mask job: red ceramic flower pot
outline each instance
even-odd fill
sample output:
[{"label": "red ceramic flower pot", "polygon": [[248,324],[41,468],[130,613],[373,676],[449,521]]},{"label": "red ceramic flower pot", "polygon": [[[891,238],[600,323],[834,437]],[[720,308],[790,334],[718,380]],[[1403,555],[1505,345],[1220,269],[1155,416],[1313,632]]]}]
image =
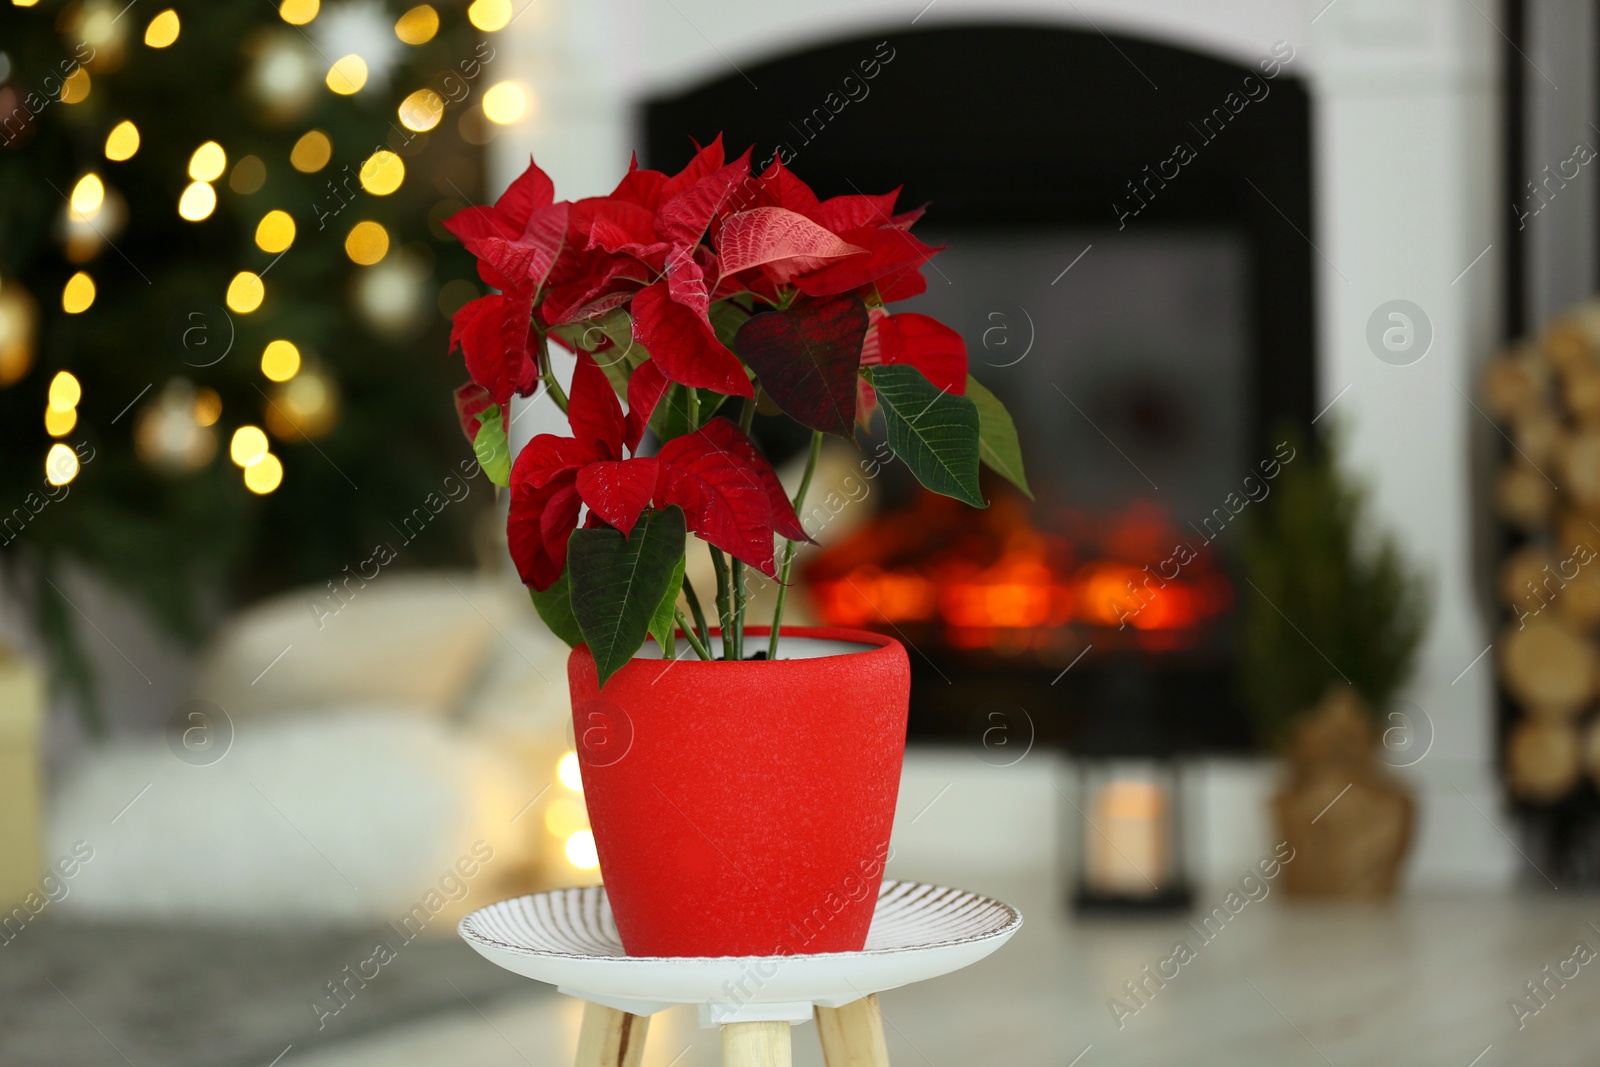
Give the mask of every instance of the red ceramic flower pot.
[{"label": "red ceramic flower pot", "polygon": [[[894,639],[850,629],[785,627],[777,661],[699,661],[680,640],[678,659],[634,658],[599,691],[593,658],[582,645],[568,659],[580,769],[603,876],[621,940],[630,956],[689,956],[792,954],[859,950],[865,943],[888,850],[902,764],[909,692],[909,664],[903,647]],[[749,628],[746,644],[763,648],[766,629]]]}]

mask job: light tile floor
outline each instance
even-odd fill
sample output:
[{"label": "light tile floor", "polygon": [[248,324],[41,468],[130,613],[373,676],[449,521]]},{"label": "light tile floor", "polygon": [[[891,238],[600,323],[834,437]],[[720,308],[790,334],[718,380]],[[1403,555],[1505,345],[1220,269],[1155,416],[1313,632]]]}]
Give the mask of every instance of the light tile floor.
[{"label": "light tile floor", "polygon": [[[1001,952],[966,971],[882,995],[891,1058],[898,1067],[980,1065],[1023,1067],[1330,1065],[1334,1067],[1560,1067],[1600,1064],[1600,958],[1582,967],[1519,1027],[1510,998],[1529,998],[1523,984],[1563,965],[1580,941],[1600,951],[1600,897],[1563,894],[1414,896],[1389,906],[1288,904],[1278,892],[1241,910],[1207,943],[1181,920],[1072,922],[1041,885],[979,887],[1022,908],[1027,925]],[[576,1003],[531,985],[529,992],[355,1041],[299,1056],[282,1067],[415,1067],[447,1063],[491,1067],[563,1067],[570,1064],[581,1010]],[[653,1019],[644,1067],[708,1067],[721,1061],[717,1034],[699,1030],[690,1009],[675,1009]],[[1135,1013],[1117,1022],[1107,1002],[1119,995],[1128,1008],[1138,1007],[1122,986],[1170,955],[1180,939],[1195,955]],[[820,1067],[814,1027],[795,1030],[795,1064]],[[1202,899],[1220,905],[1222,890]]]}]

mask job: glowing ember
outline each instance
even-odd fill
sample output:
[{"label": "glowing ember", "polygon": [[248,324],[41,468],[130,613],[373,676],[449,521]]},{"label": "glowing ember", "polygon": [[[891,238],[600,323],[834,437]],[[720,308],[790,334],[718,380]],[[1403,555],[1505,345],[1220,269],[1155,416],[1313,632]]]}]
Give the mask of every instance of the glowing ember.
[{"label": "glowing ember", "polygon": [[[1027,502],[1014,495],[996,495],[991,509],[974,516],[941,497],[923,493],[914,506],[884,514],[813,562],[804,575],[820,616],[831,625],[932,632],[948,646],[1012,654],[1081,647],[1084,640],[1105,641],[1114,630],[1139,647],[1154,651],[1192,644],[1200,626],[1228,608],[1232,589],[1204,555],[1175,555],[1182,538],[1155,506],[1143,502],[1106,521],[1064,512],[1059,527],[1072,535],[1042,531],[1032,523]],[[1103,632],[1086,636],[1085,627]]]}]

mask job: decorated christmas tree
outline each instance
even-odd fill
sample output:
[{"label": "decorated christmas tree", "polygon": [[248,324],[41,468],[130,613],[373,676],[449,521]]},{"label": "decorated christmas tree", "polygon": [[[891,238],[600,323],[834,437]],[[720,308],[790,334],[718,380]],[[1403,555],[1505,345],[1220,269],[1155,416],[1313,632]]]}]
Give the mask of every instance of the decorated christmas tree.
[{"label": "decorated christmas tree", "polygon": [[402,566],[465,558],[472,513],[491,499],[486,482],[411,538],[396,531],[467,455],[445,395],[460,373],[444,355],[450,314],[487,289],[440,222],[482,198],[482,145],[527,108],[526,92],[506,78],[494,35],[514,18],[509,0],[408,7],[379,1],[143,5],[97,0],[69,4],[16,0],[0,9],[0,449],[0,555],[56,657],[57,677],[93,705],[76,610],[63,590],[62,566],[77,562],[135,596],[172,632],[196,639],[221,609],[294,584],[327,582],[386,542]]}]

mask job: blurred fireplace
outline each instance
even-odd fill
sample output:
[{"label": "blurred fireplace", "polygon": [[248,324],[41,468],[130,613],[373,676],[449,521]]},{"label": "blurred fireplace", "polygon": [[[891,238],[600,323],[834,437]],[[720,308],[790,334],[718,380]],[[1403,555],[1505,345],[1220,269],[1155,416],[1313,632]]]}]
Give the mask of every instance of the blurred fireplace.
[{"label": "blurred fireplace", "polygon": [[[698,141],[724,131],[732,152],[754,143],[758,166],[778,150],[822,196],[905,186],[901,205],[931,203],[918,235],[948,248],[927,266],[928,292],[898,309],[926,311],[964,332],[973,371],[1015,414],[1035,502],[986,477],[991,509],[977,514],[921,491],[898,464],[888,464],[872,497],[878,510],[866,526],[812,559],[801,584],[824,619],[899,634],[914,651],[913,737],[956,740],[982,730],[992,711],[1025,711],[1040,741],[1073,744],[1116,710],[1112,680],[1134,670],[1146,678],[1159,717],[1175,744],[1210,750],[1243,750],[1251,741],[1234,682],[1239,589],[1235,508],[1244,478],[1272,457],[1284,425],[1309,426],[1314,392],[1310,107],[1291,60],[1277,63],[1275,76],[1185,49],[1052,27],[974,26],[864,37],[782,57],[648,105],[644,117],[650,165],[680,167]],[[1177,143],[1195,150],[1172,177]],[[841,105],[845,75],[859,92]]]}]

